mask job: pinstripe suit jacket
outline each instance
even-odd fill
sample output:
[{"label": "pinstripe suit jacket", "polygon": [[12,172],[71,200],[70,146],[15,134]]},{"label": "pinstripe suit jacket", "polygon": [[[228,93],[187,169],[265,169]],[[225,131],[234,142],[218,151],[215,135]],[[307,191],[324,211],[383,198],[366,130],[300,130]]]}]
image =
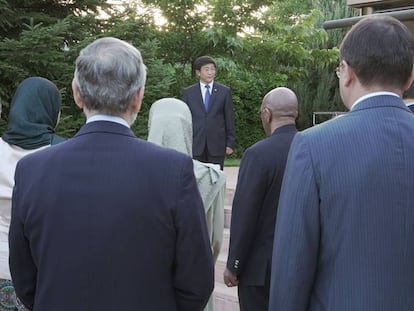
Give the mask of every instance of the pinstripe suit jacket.
[{"label": "pinstripe suit jacket", "polygon": [[405,311],[414,310],[414,195],[412,187],[414,177],[414,116],[399,97],[388,95],[382,95],[369,98],[361,102],[348,114],[297,134],[292,143],[284,178],[278,210],[272,265],[270,310],[291,311],[388,311],[392,310]]}]

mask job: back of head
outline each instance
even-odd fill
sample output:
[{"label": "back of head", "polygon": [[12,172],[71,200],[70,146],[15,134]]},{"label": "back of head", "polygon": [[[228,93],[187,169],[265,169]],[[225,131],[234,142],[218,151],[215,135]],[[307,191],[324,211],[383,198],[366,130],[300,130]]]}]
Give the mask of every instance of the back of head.
[{"label": "back of head", "polygon": [[354,71],[360,82],[364,87],[377,86],[384,86],[397,88],[402,90],[405,84],[409,78],[413,68],[413,48],[412,35],[405,25],[393,17],[385,16],[377,16],[375,15],[364,18],[352,27],[345,37],[340,47],[340,59],[345,61]]},{"label": "back of head", "polygon": [[40,77],[31,77],[22,81],[18,86],[12,100],[8,117],[7,131],[3,134],[2,139],[12,145],[16,145],[24,149],[35,149],[52,143],[55,128],[57,124],[61,107],[61,95],[56,85],[47,79]]},{"label": "back of head", "polygon": [[202,66],[209,64],[213,64],[215,68],[216,67],[216,63],[215,63],[214,59],[209,56],[200,56],[202,57],[198,57],[194,62],[194,70],[200,70]]},{"label": "back of head", "polygon": [[278,87],[268,92],[263,99],[263,107],[266,107],[271,110],[272,114],[277,117],[290,119],[294,122],[297,116],[298,107],[298,103],[296,95],[293,91],[288,88],[284,87]]},{"label": "back of head", "polygon": [[260,115],[262,123],[263,128],[265,132],[268,136],[272,134],[276,129],[282,126],[291,124],[295,124],[295,120],[298,114],[298,103],[296,95],[293,91],[288,88],[284,87],[279,87],[272,90],[265,95],[262,102]]},{"label": "back of head", "polygon": [[130,104],[140,88],[144,87],[146,78],[146,70],[140,52],[130,44],[124,41],[114,38],[109,37],[96,40],[81,51],[76,61],[76,67],[74,77],[74,82],[78,88],[81,97],[85,105],[88,110],[111,115],[120,115],[126,112]]},{"label": "back of head", "polygon": [[174,98],[166,98],[156,101],[151,107],[149,113],[149,121],[148,125],[149,129],[148,136],[148,141],[152,142],[161,146],[171,148],[188,155],[192,157],[192,119],[191,112],[187,105],[182,101]]}]

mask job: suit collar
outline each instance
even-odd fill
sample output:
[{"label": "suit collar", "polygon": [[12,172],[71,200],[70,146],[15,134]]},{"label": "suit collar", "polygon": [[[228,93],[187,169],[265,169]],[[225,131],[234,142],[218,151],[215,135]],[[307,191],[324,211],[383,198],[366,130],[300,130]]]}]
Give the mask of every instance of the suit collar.
[{"label": "suit collar", "polygon": [[121,124],[127,127],[129,127],[128,123],[123,118],[116,116],[101,114],[97,114],[92,116],[87,119],[86,123],[89,123],[95,121],[109,121]]},{"label": "suit collar", "polygon": [[378,95],[366,98],[359,102],[353,108],[350,112],[358,111],[368,109],[383,107],[391,107],[400,108],[405,110],[409,110],[406,106],[402,99],[400,97],[390,94],[384,94],[382,95]]},{"label": "suit collar", "polygon": [[352,105],[350,110],[353,110],[355,106],[366,99],[377,96],[385,95],[396,96],[394,97],[399,97],[398,94],[392,92],[382,91],[378,91],[380,92],[375,92],[369,93],[361,97],[355,101]]},{"label": "suit collar", "polygon": [[297,131],[295,124],[288,124],[277,128],[272,132],[271,136],[282,133],[290,132],[294,131],[298,132]]},{"label": "suit collar", "polygon": [[135,135],[130,128],[127,127],[118,123],[113,122],[109,121],[94,121],[86,124],[82,126],[80,130],[76,133],[75,137],[87,134],[94,133],[109,133],[127,136],[136,137]]}]

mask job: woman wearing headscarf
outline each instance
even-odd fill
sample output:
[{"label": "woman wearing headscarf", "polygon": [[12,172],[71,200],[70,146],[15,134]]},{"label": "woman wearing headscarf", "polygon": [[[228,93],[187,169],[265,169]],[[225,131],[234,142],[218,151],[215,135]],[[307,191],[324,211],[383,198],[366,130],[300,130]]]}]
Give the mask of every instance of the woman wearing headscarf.
[{"label": "woman wearing headscarf", "polygon": [[14,183],[14,174],[17,162],[24,156],[28,154],[47,147],[64,141],[63,138],[55,134],[55,128],[59,119],[61,104],[61,96],[59,91],[55,84],[45,78],[37,77],[32,77],[24,80],[20,83],[16,90],[11,103],[8,119],[7,129],[0,139],[0,311],[5,310],[25,310],[24,306],[17,301],[12,284],[9,268],[8,260],[9,254],[8,235],[11,213],[11,200]]},{"label": "woman wearing headscarf", "polygon": [[[171,148],[188,155],[192,158],[192,141],[193,137],[192,128],[192,119],[191,112],[187,105],[183,101],[172,98],[165,98],[157,101],[151,106],[149,114],[149,125],[148,141],[166,147]],[[214,260],[216,261],[222,244],[224,223],[224,213],[225,175],[220,169],[219,165],[206,163],[195,160],[193,160],[195,175],[204,206],[207,224]],[[213,310],[213,297],[211,296],[205,310]]]}]

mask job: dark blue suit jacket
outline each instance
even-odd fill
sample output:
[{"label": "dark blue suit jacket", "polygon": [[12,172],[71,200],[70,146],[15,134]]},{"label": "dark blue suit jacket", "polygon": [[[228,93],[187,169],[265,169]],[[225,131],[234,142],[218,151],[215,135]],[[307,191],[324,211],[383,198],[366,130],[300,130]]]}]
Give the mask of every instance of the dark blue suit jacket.
[{"label": "dark blue suit jacket", "polygon": [[15,177],[16,185],[14,189],[10,233],[10,267],[16,292],[26,306],[36,311],[137,310],[202,310],[214,286],[213,261],[207,232],[203,207],[193,172],[192,160],[183,154],[137,139],[129,128],[113,122],[99,121],[85,124],[73,139],[23,158],[18,164]]},{"label": "dark blue suit jacket", "polygon": [[366,99],[358,104],[347,114],[297,134],[293,140],[288,159],[279,203],[273,253],[270,307],[270,311],[369,311],[390,310],[407,311],[414,310],[414,188],[414,116],[398,96],[382,95]]},{"label": "dark blue suit jacket", "polygon": [[241,161],[236,190],[232,207],[231,229],[227,268],[237,275],[242,285],[264,286],[266,279],[270,280],[270,269],[277,208],[282,181],[289,149],[292,140],[297,131],[294,125],[286,125],[275,130],[270,137],[258,142],[246,150]]},{"label": "dark blue suit jacket", "polygon": [[220,83],[214,82],[211,94],[208,112],[205,108],[200,89],[200,82],[186,88],[183,93],[183,101],[187,103],[192,113],[193,133],[193,156],[198,156],[202,154],[206,145],[210,154],[214,156],[224,156],[226,147],[234,148],[235,144],[234,123],[234,113],[232,97],[230,88]]}]

